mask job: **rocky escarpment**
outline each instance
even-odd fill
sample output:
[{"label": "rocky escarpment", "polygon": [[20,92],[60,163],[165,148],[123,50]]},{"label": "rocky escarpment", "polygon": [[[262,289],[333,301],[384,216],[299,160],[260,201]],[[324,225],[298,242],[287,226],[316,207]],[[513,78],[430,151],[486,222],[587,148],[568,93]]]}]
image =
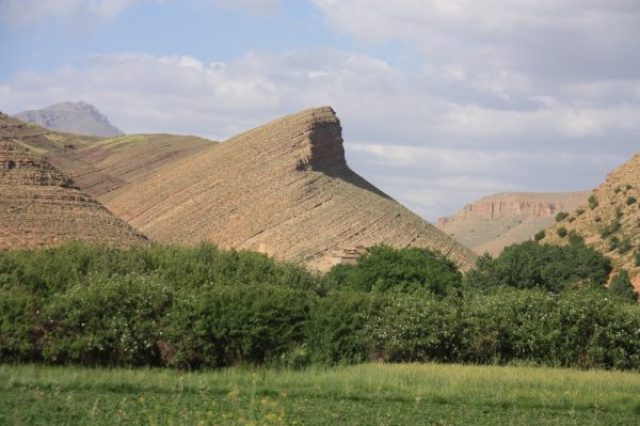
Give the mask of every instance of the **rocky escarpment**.
[{"label": "rocky escarpment", "polygon": [[438,230],[367,182],[348,167],[345,159],[340,122],[331,108],[325,106],[285,117],[237,136],[177,163],[166,167],[149,177],[112,193],[107,205],[112,211],[155,240],[188,244],[209,240],[223,247],[260,250],[281,259],[300,261],[324,270],[371,245],[382,243],[400,247],[411,246],[425,247],[442,251],[464,268],[470,267],[475,259],[475,254]]},{"label": "rocky escarpment", "polygon": [[44,159],[14,141],[0,140],[0,249],[34,248],[55,245],[73,240],[77,240],[125,246],[144,241],[144,237],[122,221],[118,219],[92,198],[78,190],[71,179],[55,168]]},{"label": "rocky escarpment", "polygon": [[24,121],[36,123],[46,128],[53,130],[84,135],[104,137],[112,137],[124,135],[124,133],[112,124],[107,117],[100,113],[96,107],[87,103],[81,101],[79,102],[62,102],[42,109],[25,111],[15,114],[14,117]]},{"label": "rocky escarpment", "polygon": [[493,255],[497,255],[508,245],[524,241],[531,238],[537,232],[552,225],[557,212],[572,210],[586,202],[589,192],[581,192],[551,193],[502,193],[486,196],[466,206],[452,217],[442,218],[437,221],[437,227],[480,254],[487,252]]}]

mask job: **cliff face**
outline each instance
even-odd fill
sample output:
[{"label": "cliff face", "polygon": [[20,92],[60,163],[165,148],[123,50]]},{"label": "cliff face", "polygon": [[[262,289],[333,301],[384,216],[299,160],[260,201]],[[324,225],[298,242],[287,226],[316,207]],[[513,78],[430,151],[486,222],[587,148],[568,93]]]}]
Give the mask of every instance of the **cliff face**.
[{"label": "cliff face", "polygon": [[91,197],[78,190],[73,181],[42,158],[22,146],[16,141],[0,140],[0,249],[34,248],[59,244],[73,240],[77,240],[125,246],[144,241],[144,237],[132,229],[125,223],[115,217]]},{"label": "cliff face", "polygon": [[148,177],[112,193],[106,203],[113,212],[158,241],[192,244],[202,240],[210,240],[223,247],[260,250],[282,259],[304,262],[316,268],[325,269],[366,247],[379,243],[400,247],[411,246],[426,247],[442,251],[464,268],[470,267],[476,259],[473,253],[383,193],[348,168],[345,160],[340,122],[331,108],[323,107],[288,116],[244,133],[179,162],[170,165]]},{"label": "cliff face", "polygon": [[31,110],[18,113],[14,117],[24,121],[36,123],[46,128],[53,130],[91,136],[110,137],[125,135],[122,131],[117,128],[103,115],[93,106],[84,102],[63,102],[38,110]]},{"label": "cliff face", "polygon": [[561,244],[566,243],[567,237],[561,237],[558,232],[559,228],[564,228],[568,234],[573,232],[583,237],[586,243],[610,257],[613,261],[615,266],[628,269],[633,277],[636,288],[640,290],[640,269],[635,258],[640,259],[640,154],[636,154],[627,162],[609,174],[603,184],[593,190],[589,198],[578,210],[574,211],[560,223],[555,224],[546,230],[546,236],[543,242]]},{"label": "cliff face", "polygon": [[590,192],[569,192],[567,193],[501,193],[488,196],[466,206],[453,216],[439,219],[437,223],[438,228],[479,253],[488,252],[493,255],[497,255],[508,245],[524,241],[530,238],[537,232],[551,225],[556,214],[562,211],[572,211],[585,202]]}]

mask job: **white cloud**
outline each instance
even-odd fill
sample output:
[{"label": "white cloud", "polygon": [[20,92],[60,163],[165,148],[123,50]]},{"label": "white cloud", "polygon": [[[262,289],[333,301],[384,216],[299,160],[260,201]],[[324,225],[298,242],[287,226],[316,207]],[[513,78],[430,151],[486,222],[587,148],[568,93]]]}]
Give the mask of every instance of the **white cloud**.
[{"label": "white cloud", "polygon": [[82,22],[86,20],[104,22],[112,20],[124,10],[136,3],[140,3],[147,0],[0,0],[0,20],[15,26],[25,28],[47,18],[69,21]]},{"label": "white cloud", "polygon": [[[333,104],[342,120],[348,160],[354,169],[392,196],[430,219],[450,213],[479,196],[491,192],[509,190],[567,190],[589,188],[601,181],[609,170],[637,149],[637,136],[640,131],[640,103],[619,104],[599,101],[601,96],[583,88],[567,87],[565,91],[578,90],[586,93],[557,96],[529,96],[525,86],[522,97],[532,102],[531,107],[511,108],[509,103],[500,104],[492,89],[473,89],[465,85],[462,93],[456,93],[461,83],[452,84],[450,76],[423,72],[408,72],[376,58],[327,49],[317,49],[269,54],[252,52],[229,62],[208,64],[188,55],[166,56],[132,53],[93,56],[50,73],[23,72],[0,84],[1,109],[11,112],[40,107],[64,100],[84,100],[96,105],[117,125],[129,132],[168,132],[198,134],[220,140],[284,114],[315,105]],[[588,105],[575,106],[577,96],[591,99]]]}]

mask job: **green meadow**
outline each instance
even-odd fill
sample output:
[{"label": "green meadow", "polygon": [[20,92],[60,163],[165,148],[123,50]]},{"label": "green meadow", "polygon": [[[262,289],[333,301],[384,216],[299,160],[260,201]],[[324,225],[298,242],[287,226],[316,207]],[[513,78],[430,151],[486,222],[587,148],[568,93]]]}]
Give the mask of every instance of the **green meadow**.
[{"label": "green meadow", "polygon": [[627,425],[640,423],[640,375],[636,373],[598,370],[582,370],[511,366],[477,366],[430,364],[363,364],[355,366],[300,370],[234,368],[211,371],[188,372],[165,369],[100,369],[76,367],[55,367],[36,365],[0,365],[0,424],[22,425],[113,424],[149,425],[341,425],[406,425],[420,424],[454,425],[467,424],[490,425]]}]

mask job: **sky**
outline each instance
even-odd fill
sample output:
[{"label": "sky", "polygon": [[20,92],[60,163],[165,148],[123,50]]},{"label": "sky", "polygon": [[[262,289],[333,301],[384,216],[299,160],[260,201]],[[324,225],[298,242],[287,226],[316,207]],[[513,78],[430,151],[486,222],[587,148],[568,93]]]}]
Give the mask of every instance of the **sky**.
[{"label": "sky", "polygon": [[200,135],[220,141],[288,113],[320,105],[333,105],[342,123],[347,160],[351,168],[397,200],[429,220],[448,215],[485,194],[509,191],[551,192],[590,189],[602,182],[608,173],[640,149],[640,0],[49,0],[0,0],[0,110],[11,114],[68,100],[90,102],[126,133],[163,132]]}]

